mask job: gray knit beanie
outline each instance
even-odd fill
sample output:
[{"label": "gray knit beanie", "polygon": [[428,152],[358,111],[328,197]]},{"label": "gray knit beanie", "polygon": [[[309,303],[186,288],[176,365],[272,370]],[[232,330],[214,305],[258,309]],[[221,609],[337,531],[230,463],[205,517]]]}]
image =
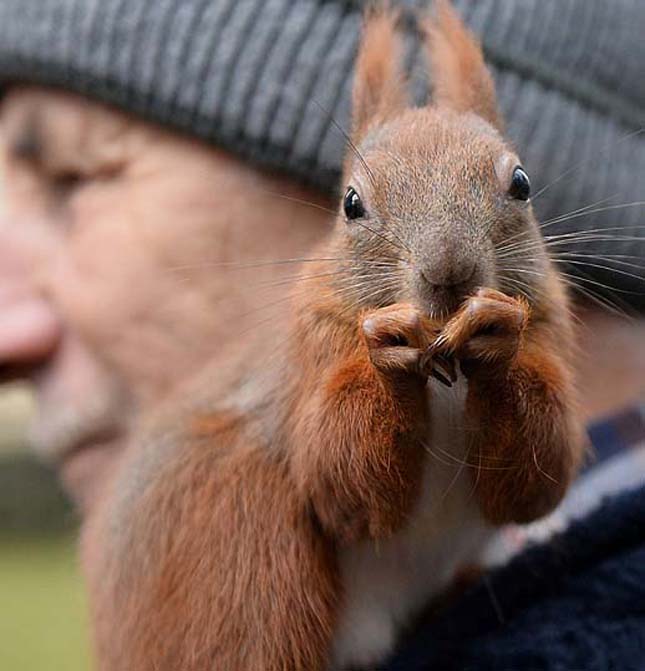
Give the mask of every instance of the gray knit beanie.
[{"label": "gray knit beanie", "polygon": [[[23,81],[62,87],[114,105],[217,144],[259,164],[287,172],[327,190],[337,189],[344,139],[331,118],[348,127],[352,67],[358,41],[363,2],[348,0],[0,0],[0,82]],[[469,25],[480,35],[494,73],[509,132],[533,181],[534,194],[551,185],[533,201],[543,222],[574,211],[574,218],[550,224],[544,235],[584,230],[586,237],[552,240],[553,246],[586,293],[597,294],[605,283],[614,287],[612,302],[645,309],[645,207],[622,204],[645,200],[645,132],[645,77],[645,0],[456,0],[455,4]],[[427,89],[421,52],[412,29],[408,33],[408,63],[419,102]],[[430,0],[402,0],[410,8],[427,5]]]}]

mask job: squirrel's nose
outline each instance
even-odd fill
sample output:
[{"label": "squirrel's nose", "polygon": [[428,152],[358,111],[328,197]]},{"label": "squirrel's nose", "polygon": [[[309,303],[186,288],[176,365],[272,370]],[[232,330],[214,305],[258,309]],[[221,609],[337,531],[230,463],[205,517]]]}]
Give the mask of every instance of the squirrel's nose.
[{"label": "squirrel's nose", "polygon": [[481,281],[480,275],[477,264],[460,266],[458,271],[446,272],[446,266],[442,266],[441,272],[434,272],[427,266],[421,269],[418,274],[417,289],[419,299],[428,306],[430,310],[449,314],[455,311],[468,296],[472,294]]},{"label": "squirrel's nose", "polygon": [[421,269],[421,274],[424,281],[434,290],[453,291],[462,291],[474,288],[477,271],[477,266],[474,262],[471,264],[462,264],[458,266],[451,266],[447,264],[439,268],[432,268],[426,267]]}]

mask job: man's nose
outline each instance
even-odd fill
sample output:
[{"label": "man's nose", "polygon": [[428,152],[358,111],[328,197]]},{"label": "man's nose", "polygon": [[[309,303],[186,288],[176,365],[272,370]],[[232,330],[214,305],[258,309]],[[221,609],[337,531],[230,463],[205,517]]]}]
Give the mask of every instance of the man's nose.
[{"label": "man's nose", "polygon": [[0,368],[39,364],[49,356],[57,346],[61,331],[59,322],[50,306],[42,298],[27,295],[10,297],[3,297],[0,291]]},{"label": "man's nose", "polygon": [[43,295],[34,280],[34,269],[37,265],[36,245],[34,240],[11,234],[4,220],[0,226],[0,368],[4,370],[38,365],[51,355],[57,346],[61,333],[61,324],[52,305]]}]

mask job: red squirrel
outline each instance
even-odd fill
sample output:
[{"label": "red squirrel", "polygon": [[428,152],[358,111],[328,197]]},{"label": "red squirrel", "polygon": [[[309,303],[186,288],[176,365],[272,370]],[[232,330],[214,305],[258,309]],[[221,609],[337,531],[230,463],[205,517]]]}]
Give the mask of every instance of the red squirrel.
[{"label": "red squirrel", "polygon": [[497,527],[512,522],[524,523],[549,513],[562,497],[580,462],[583,442],[569,363],[573,332],[564,287],[548,257],[530,203],[530,181],[504,136],[492,82],[479,46],[447,2],[440,1],[424,28],[434,91],[427,107],[411,108],[402,71],[396,15],[387,9],[371,10],[366,20],[355,74],[351,144],[344,168],[345,192],[333,230],[293,296],[288,317],[273,324],[248,360],[209,377],[210,397],[159,423],[123,463],[105,503],[84,530],[83,545],[98,663],[100,671],[300,671],[372,667],[390,655],[402,630],[429,600],[449,587],[460,568],[477,563]]}]

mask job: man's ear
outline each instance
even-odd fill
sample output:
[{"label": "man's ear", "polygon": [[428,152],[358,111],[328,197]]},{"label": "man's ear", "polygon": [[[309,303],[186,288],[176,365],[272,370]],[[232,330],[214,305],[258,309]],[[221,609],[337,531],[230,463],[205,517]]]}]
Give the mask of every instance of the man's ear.
[{"label": "man's ear", "polygon": [[435,0],[435,15],[425,23],[426,43],[429,56],[433,86],[432,103],[438,106],[444,106],[459,112],[470,111],[482,117],[499,130],[503,131],[503,122],[498,110],[493,79],[485,64],[481,47],[475,37],[466,27],[451,4],[448,0]]},{"label": "man's ear", "polygon": [[407,102],[406,87],[402,70],[402,58],[400,41],[396,31],[397,14],[386,7],[369,9],[365,15],[363,32],[356,64],[353,94],[353,123],[352,136],[355,141],[359,141],[371,125],[385,121],[405,109]]}]

